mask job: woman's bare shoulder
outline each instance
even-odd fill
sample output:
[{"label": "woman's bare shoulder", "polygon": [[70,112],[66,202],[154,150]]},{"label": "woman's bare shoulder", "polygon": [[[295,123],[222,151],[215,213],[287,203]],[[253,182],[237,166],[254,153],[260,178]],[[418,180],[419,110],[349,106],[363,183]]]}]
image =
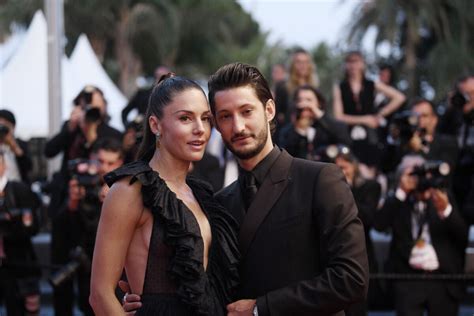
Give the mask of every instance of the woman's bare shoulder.
[{"label": "woman's bare shoulder", "polygon": [[141,183],[137,181],[132,183],[130,183],[131,176],[125,177],[115,182],[111,187],[105,199],[104,204],[103,210],[107,210],[112,209],[117,213],[125,212],[134,213],[138,215],[143,211],[143,203],[141,193]]}]

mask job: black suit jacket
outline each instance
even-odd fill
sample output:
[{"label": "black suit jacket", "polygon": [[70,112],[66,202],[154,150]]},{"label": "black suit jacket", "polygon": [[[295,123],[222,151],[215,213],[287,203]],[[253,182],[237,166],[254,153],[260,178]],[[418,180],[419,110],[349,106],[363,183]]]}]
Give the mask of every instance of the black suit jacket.
[{"label": "black suit jacket", "polygon": [[[429,227],[431,240],[439,261],[440,266],[436,273],[462,273],[464,265],[465,249],[467,245],[468,233],[468,226],[453,204],[453,209],[450,215],[443,220],[437,215],[437,211],[432,203],[428,201],[427,208],[427,222]],[[390,194],[387,198],[383,207],[380,211],[376,213],[375,222],[375,229],[384,231],[390,228],[392,233],[392,238],[390,246],[389,263],[389,268],[392,272],[401,273],[421,273],[421,271],[411,268],[409,264],[409,259],[412,247],[414,246],[414,240],[412,234],[411,214],[413,209],[413,204],[407,200],[403,202],[397,199],[394,194]],[[457,298],[461,297],[463,293],[463,284],[460,282],[443,282],[452,295]]]},{"label": "black suit jacket", "polygon": [[282,151],[263,181],[247,213],[244,212],[240,188],[237,181],[220,191],[216,197],[234,216],[240,224],[239,245],[242,255],[240,268],[241,282],[239,298],[257,298],[259,316],[300,315],[344,315],[342,310],[352,303],[362,300],[366,296],[368,280],[368,267],[363,227],[357,216],[357,209],[349,188],[340,169],[334,165],[293,158],[286,151]]},{"label": "black suit jacket", "polygon": [[4,189],[4,197],[5,209],[11,212],[21,209],[27,209],[31,211],[32,218],[32,222],[30,226],[25,226],[21,221],[16,219],[11,222],[3,238],[6,257],[4,264],[7,270],[15,276],[20,277],[39,275],[41,271],[37,268],[31,267],[17,266],[17,264],[23,265],[36,263],[36,255],[30,238],[37,233],[39,228],[38,217],[38,209],[40,206],[39,198],[33,193],[27,185],[21,182],[13,181],[9,181]]}]

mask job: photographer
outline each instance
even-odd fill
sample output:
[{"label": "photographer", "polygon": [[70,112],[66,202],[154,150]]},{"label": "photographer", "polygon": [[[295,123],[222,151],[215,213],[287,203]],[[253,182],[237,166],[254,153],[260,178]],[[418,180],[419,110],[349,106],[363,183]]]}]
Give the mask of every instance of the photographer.
[{"label": "photographer", "polygon": [[73,286],[73,276],[77,281],[79,296],[79,307],[85,315],[94,315],[88,302],[90,282],[90,263],[92,259],[96,233],[102,203],[108,190],[107,186],[103,180],[103,176],[123,164],[122,144],[114,139],[103,139],[96,144],[88,160],[73,160],[69,162],[71,177],[68,186],[68,195],[67,202],[54,219],[53,232],[53,263],[71,266],[71,261],[77,261],[77,271],[71,271],[67,268],[57,271],[50,280],[54,287],[54,304],[56,315],[72,315],[74,295]]},{"label": "photographer", "polygon": [[9,180],[22,181],[29,184],[28,172],[32,170],[32,162],[28,154],[27,143],[14,137],[16,121],[14,114],[8,110],[2,109],[0,112],[0,150],[4,153],[4,157],[7,168],[7,177]]},{"label": "photographer", "polygon": [[444,118],[442,128],[456,137],[460,150],[456,170],[454,176],[454,190],[458,204],[465,209],[467,207],[471,209],[466,215],[466,217],[472,216],[472,205],[474,190],[474,123],[474,75],[469,75],[459,79],[456,84],[455,89],[449,99],[449,105]]},{"label": "photographer", "polygon": [[8,180],[6,174],[7,169],[5,155],[0,152],[0,302],[3,297],[8,315],[39,315],[40,303],[39,283],[40,271],[35,265],[37,260],[30,237],[38,232],[37,211],[40,205],[38,197],[22,182]]},{"label": "photographer", "polygon": [[310,85],[305,85],[300,87],[296,88],[293,98],[292,122],[283,127],[280,133],[280,139],[278,143],[292,155],[299,158],[314,160],[318,150],[328,145],[341,143],[350,146],[351,142],[349,135],[347,131],[347,126],[343,123],[335,120],[328,114],[324,112],[326,103],[325,99],[319,91]]},{"label": "photographer", "polygon": [[72,159],[79,158],[87,158],[95,142],[104,138],[113,138],[121,140],[123,135],[117,130],[107,124],[107,105],[103,93],[99,88],[91,86],[86,86],[73,101],[74,107],[71,113],[69,120],[64,123],[60,132],[49,140],[46,144],[45,153],[46,157],[51,158],[62,152],[64,155],[61,170],[67,173],[67,162]]},{"label": "photographer", "polygon": [[[453,171],[455,167],[458,155],[458,147],[455,139],[451,136],[437,131],[438,121],[438,116],[432,103],[426,99],[418,98],[411,102],[410,111],[406,111],[396,115],[395,116],[390,127],[392,142],[387,148],[384,161],[384,171],[387,172],[393,171],[405,155],[412,154],[420,155],[426,159],[431,160],[441,160],[448,163]],[[398,137],[397,142],[393,143],[394,134]]]},{"label": "photographer", "polygon": [[[388,195],[381,210],[376,213],[374,225],[377,230],[384,231],[390,228],[392,235],[389,257],[389,265],[388,270],[395,273],[412,274],[462,273],[464,262],[464,253],[467,242],[468,227],[445,190],[449,171],[449,165],[445,163],[432,163],[425,161],[421,156],[404,156],[397,172],[399,177],[397,189]],[[394,282],[395,306],[398,315],[423,314],[424,309],[428,310],[428,315],[457,315],[460,301],[463,295],[464,287],[462,283],[451,281],[414,281],[398,280]]]}]

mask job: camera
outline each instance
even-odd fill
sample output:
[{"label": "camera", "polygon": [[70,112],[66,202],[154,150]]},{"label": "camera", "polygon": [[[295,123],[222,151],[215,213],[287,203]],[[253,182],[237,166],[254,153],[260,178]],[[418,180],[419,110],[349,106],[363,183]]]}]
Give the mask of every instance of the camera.
[{"label": "camera", "polygon": [[91,106],[92,105],[88,105],[84,107],[85,113],[85,118],[86,122],[92,123],[97,122],[101,120],[101,113],[99,108]]},{"label": "camera", "polygon": [[9,127],[3,124],[0,124],[0,140],[4,140],[5,138],[8,134],[10,130]]},{"label": "camera", "polygon": [[62,284],[66,281],[72,278],[73,275],[77,272],[80,267],[83,267],[88,272],[91,268],[91,261],[89,257],[85,251],[81,246],[76,246],[71,252],[69,256],[71,261],[69,262],[51,275],[48,280],[51,285],[56,288]]},{"label": "camera", "polygon": [[71,177],[75,178],[78,182],[78,184],[87,188],[98,186],[100,182],[99,167],[97,161],[93,160],[83,159],[75,159],[68,161],[68,167]]},{"label": "camera", "polygon": [[417,130],[419,130],[418,126],[419,122],[419,118],[417,114],[411,111],[404,111],[397,114],[393,117],[389,126],[389,133],[387,137],[387,143],[398,146],[403,146],[409,143],[409,142]]},{"label": "camera", "polygon": [[355,157],[350,149],[350,148],[345,145],[339,144],[333,144],[319,148],[316,152],[317,161],[328,162],[334,163],[337,157],[343,156],[344,157],[351,161],[355,160]]},{"label": "camera", "polygon": [[74,159],[69,161],[68,162],[68,166],[69,172],[72,178],[77,180],[79,185],[85,187],[85,195],[80,203],[80,207],[83,212],[88,213],[88,212],[95,213],[97,209],[100,209],[101,204],[99,196],[101,185],[101,177],[99,173],[99,166],[97,161],[84,159]]},{"label": "camera", "polygon": [[451,171],[449,164],[443,161],[426,161],[424,165],[416,166],[414,170],[409,174],[417,176],[418,180],[416,191],[423,192],[431,188],[440,189],[444,189],[448,188],[449,183],[448,179]]},{"label": "camera", "polygon": [[101,120],[102,115],[99,108],[92,106],[92,99],[94,91],[98,91],[96,87],[92,86],[86,86],[78,95],[73,101],[74,105],[79,106],[85,111],[85,120],[90,123],[97,122]]}]

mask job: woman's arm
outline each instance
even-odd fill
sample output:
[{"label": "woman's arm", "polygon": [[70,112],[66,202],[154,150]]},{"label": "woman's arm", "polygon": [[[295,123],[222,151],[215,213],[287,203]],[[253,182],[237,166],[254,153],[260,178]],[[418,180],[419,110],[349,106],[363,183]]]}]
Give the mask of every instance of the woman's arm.
[{"label": "woman's arm", "polygon": [[406,99],[405,95],[396,89],[392,87],[381,82],[375,82],[375,88],[377,92],[380,92],[390,99],[390,102],[377,114],[381,116],[386,117],[397,110],[404,103]]},{"label": "woman's arm", "polygon": [[333,107],[334,117],[338,120],[343,122],[349,125],[356,125],[360,124],[365,125],[371,128],[376,128],[379,124],[379,119],[374,115],[348,115],[344,113],[341,91],[338,85],[334,85],[333,90]]},{"label": "woman's arm", "polygon": [[140,218],[144,209],[141,196],[139,182],[130,186],[127,178],[114,184],[111,188],[107,195],[102,208],[97,234],[94,252],[92,267],[90,303],[96,315],[126,315],[120,303],[115,296],[115,289],[122,272],[129,246],[136,228],[139,224]]}]

